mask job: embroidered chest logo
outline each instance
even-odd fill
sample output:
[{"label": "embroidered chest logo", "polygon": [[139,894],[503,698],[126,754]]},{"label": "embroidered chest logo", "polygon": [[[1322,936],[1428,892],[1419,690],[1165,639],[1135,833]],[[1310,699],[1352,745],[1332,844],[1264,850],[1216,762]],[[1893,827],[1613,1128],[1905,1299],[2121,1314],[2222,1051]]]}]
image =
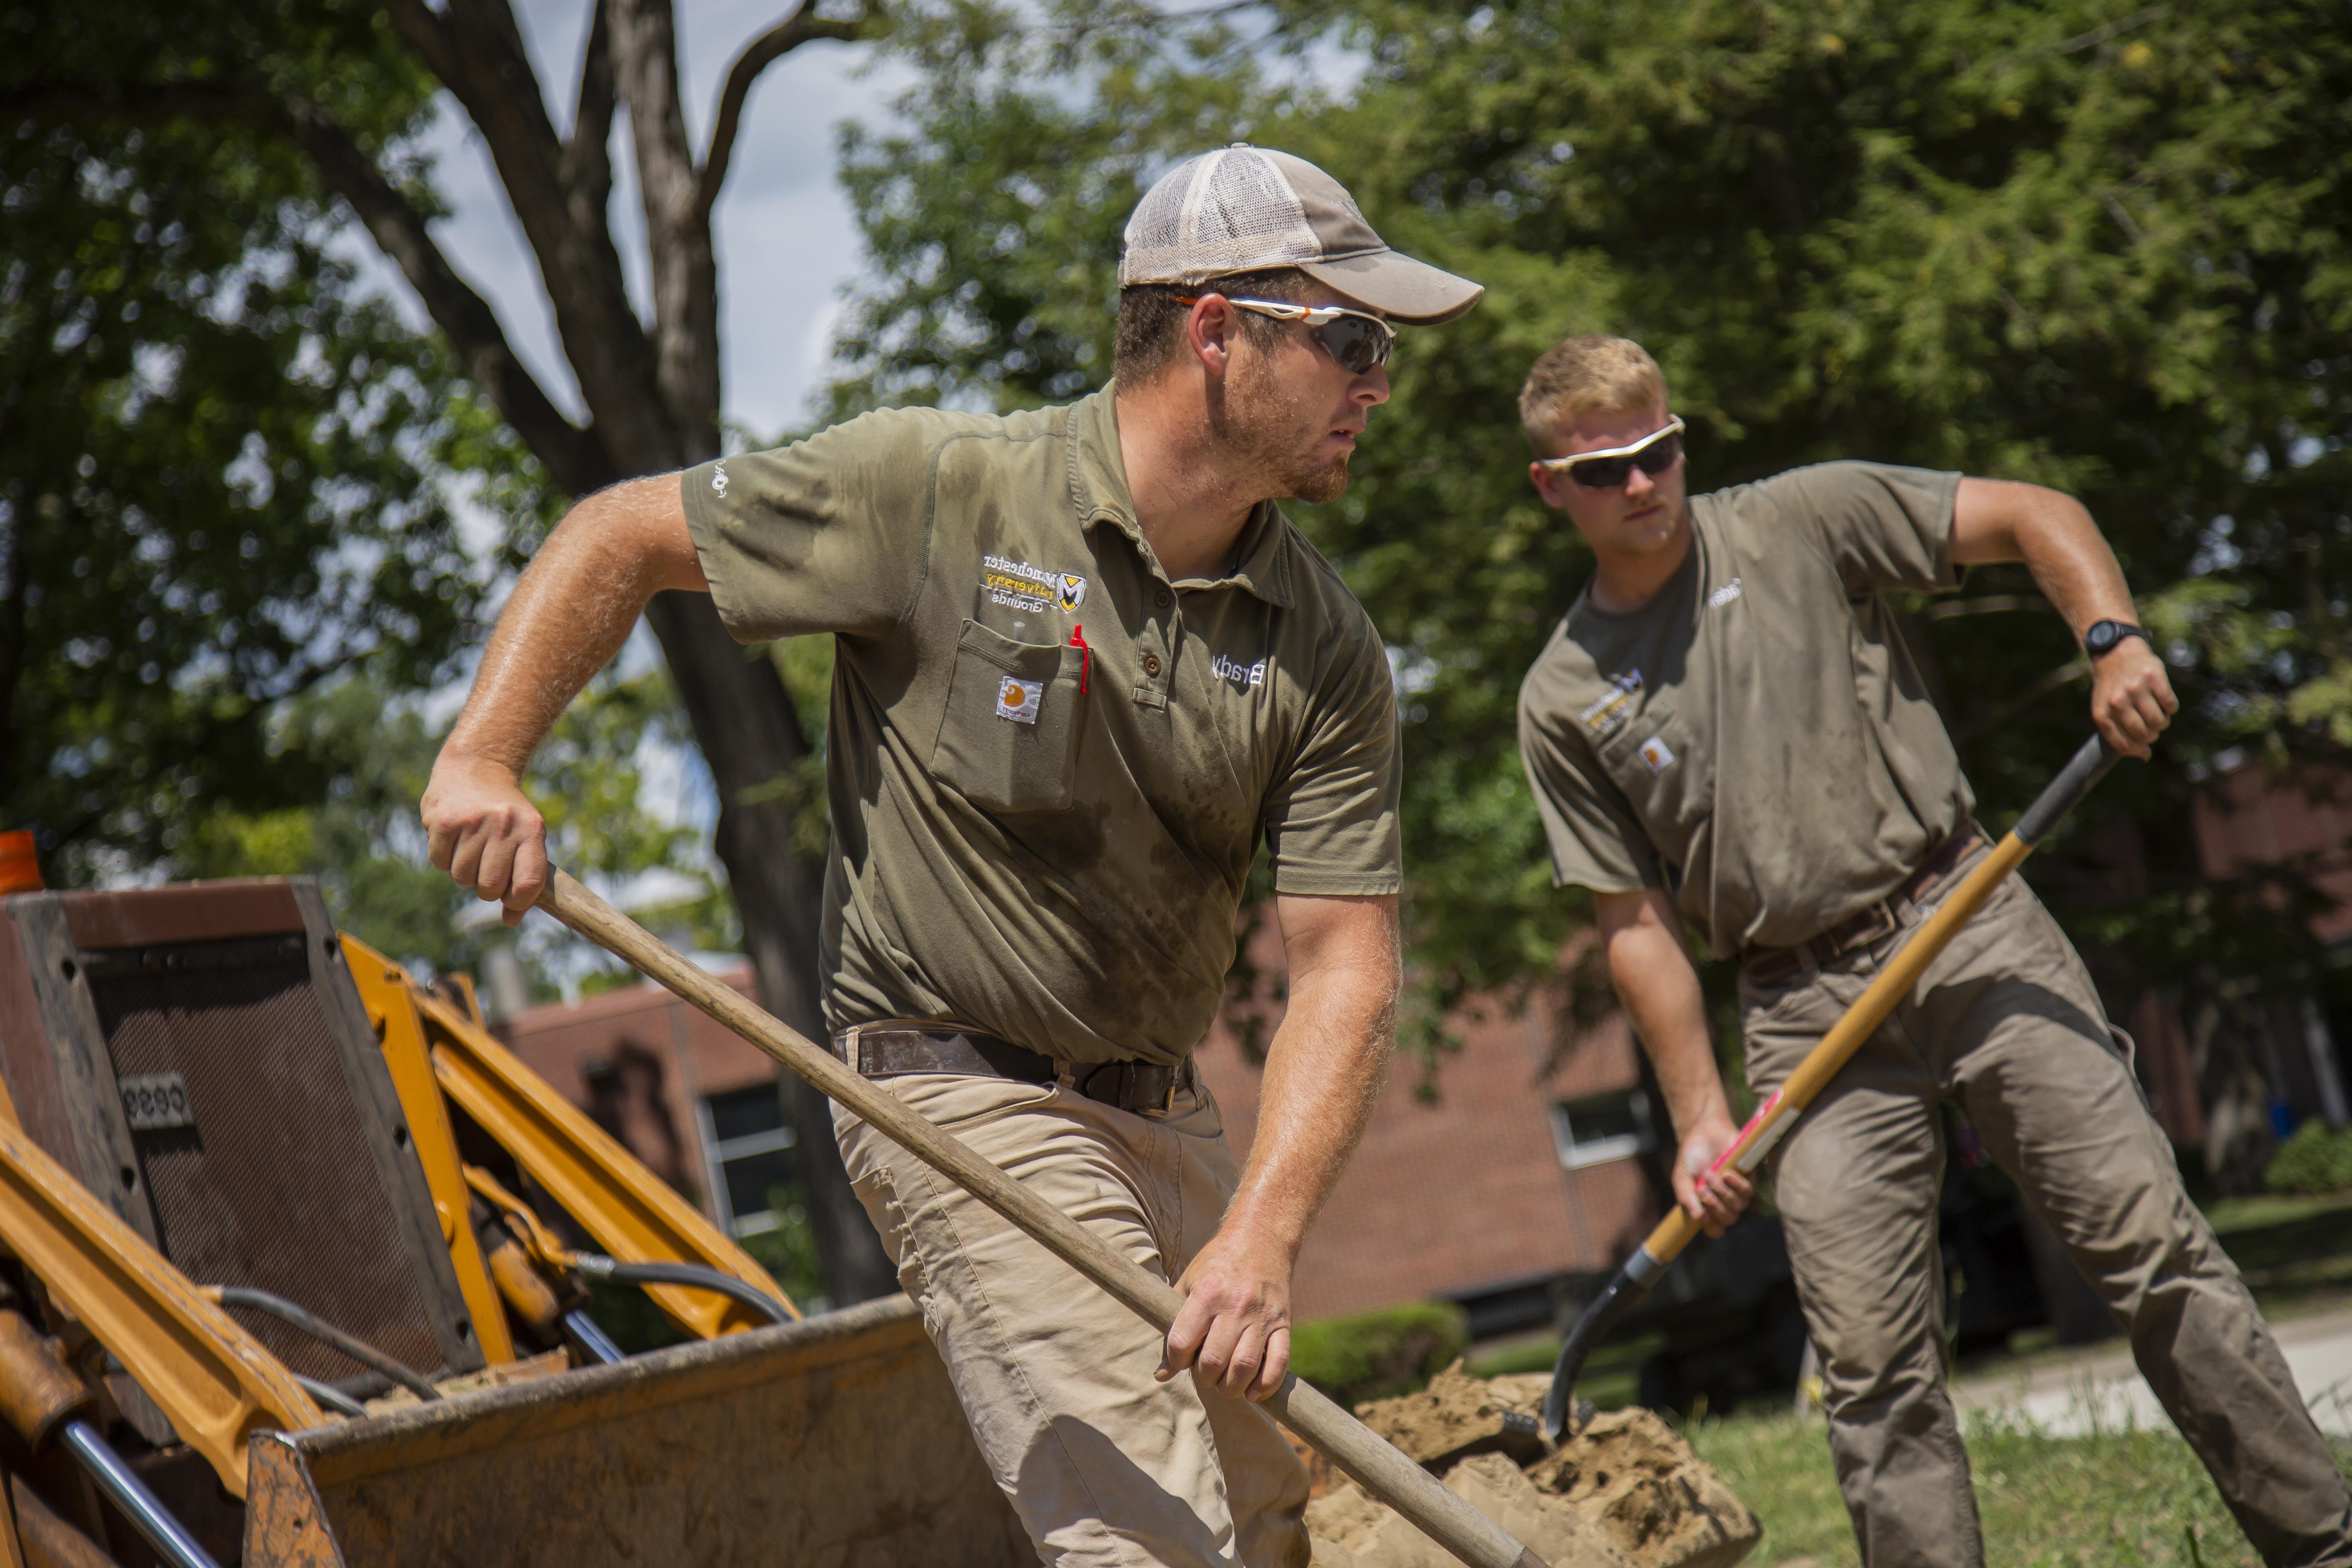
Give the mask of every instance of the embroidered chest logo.
[{"label": "embroidered chest logo", "polygon": [[1081,575],[1047,571],[1024,562],[992,554],[984,556],[980,585],[989,603],[1038,614],[1053,607],[1073,612],[1084,603],[1088,587],[1087,579]]},{"label": "embroidered chest logo", "polygon": [[1245,665],[1220,653],[1211,663],[1210,671],[1214,678],[1245,689],[1263,686],[1266,676],[1268,661],[1264,659]]},{"label": "embroidered chest logo", "polygon": [[1579,718],[1587,727],[1592,740],[1597,742],[1612,736],[1628,721],[1635,703],[1645,689],[1640,669],[1636,668],[1608,679],[1608,689],[1579,712]]},{"label": "embroidered chest logo", "polygon": [[1661,737],[1653,737],[1638,747],[1638,753],[1654,774],[1661,773],[1675,761],[1675,754]]},{"label": "embroidered chest logo", "polygon": [[1742,581],[1739,577],[1734,576],[1709,595],[1706,602],[1709,608],[1719,608],[1740,598],[1744,591]]},{"label": "embroidered chest logo", "polygon": [[1015,722],[1033,725],[1036,723],[1042,702],[1044,683],[1008,676],[1000,683],[995,711],[997,717]]},{"label": "embroidered chest logo", "polygon": [[723,499],[728,489],[730,479],[723,466],[714,465],[710,484],[710,488],[716,495]]}]

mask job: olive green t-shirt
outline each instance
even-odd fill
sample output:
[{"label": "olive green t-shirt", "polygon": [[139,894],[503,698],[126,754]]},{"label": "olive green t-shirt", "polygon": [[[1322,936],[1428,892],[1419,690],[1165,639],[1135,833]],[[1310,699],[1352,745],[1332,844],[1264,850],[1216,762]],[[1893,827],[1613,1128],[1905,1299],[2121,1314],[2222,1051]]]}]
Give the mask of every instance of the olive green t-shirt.
[{"label": "olive green t-shirt", "polygon": [[995,417],[914,408],[872,413],[785,448],[706,463],[683,477],[687,518],[719,615],[740,641],[829,632],[837,637],[826,758],[832,829],[823,942],[829,1026],[905,1017],[965,1025],[1064,1060],[1181,1062],[1210,1027],[1235,949],[1234,917],[1262,837],[1279,892],[1311,895],[1389,895],[1401,886],[1395,697],[1387,653],[1367,614],[1272,503],[1252,515],[1227,575],[1170,582],[1137,528],[1124,474],[1109,389],[1068,406]]},{"label": "olive green t-shirt", "polygon": [[1674,578],[1638,613],[1609,616],[1580,594],[1522,684],[1518,706],[1521,749],[1548,836],[1557,883],[1614,892],[1664,886],[1720,957],[1751,945],[1787,946],[1818,934],[1892,891],[1967,816],[1973,802],[1952,744],[1895,626],[1884,592],[1957,587],[1949,544],[1958,474],[1840,461],[1691,499],[1694,546]]}]

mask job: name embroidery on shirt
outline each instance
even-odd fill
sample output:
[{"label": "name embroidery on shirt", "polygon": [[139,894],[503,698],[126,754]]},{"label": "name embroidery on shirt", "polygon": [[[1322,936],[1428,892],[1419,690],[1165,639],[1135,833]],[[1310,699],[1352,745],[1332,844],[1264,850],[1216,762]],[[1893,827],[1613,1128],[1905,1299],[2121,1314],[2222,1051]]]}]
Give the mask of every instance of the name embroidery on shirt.
[{"label": "name embroidery on shirt", "polygon": [[1741,597],[1744,590],[1741,579],[1736,575],[1707,596],[1706,605],[1711,608],[1718,608]]},{"label": "name embroidery on shirt", "polygon": [[1213,660],[1210,668],[1211,672],[1216,679],[1244,688],[1254,688],[1263,685],[1266,675],[1267,660],[1262,659],[1246,666],[1220,653]]},{"label": "name embroidery on shirt", "polygon": [[1640,670],[1636,668],[1608,679],[1610,689],[1579,712],[1578,717],[1587,727],[1595,742],[1612,736],[1630,719],[1633,704],[1645,689]]},{"label": "name embroidery on shirt", "polygon": [[981,587],[992,603],[1033,613],[1041,613],[1052,607],[1073,612],[1084,605],[1088,586],[1087,578],[1079,574],[1046,571],[1025,562],[995,555],[984,556]]}]

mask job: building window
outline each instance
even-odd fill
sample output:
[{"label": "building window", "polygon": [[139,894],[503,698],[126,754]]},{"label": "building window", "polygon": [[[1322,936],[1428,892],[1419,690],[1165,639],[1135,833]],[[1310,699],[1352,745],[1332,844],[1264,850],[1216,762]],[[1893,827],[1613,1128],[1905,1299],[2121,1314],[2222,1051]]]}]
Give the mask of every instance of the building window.
[{"label": "building window", "polygon": [[780,1088],[772,1082],[705,1097],[698,1107],[715,1207],[719,1223],[738,1237],[775,1227],[782,1218],[771,1206],[770,1193],[797,1179],[793,1152],[797,1133],[785,1122]]},{"label": "building window", "polygon": [[1564,1167],[1574,1169],[1626,1158],[1648,1152],[1655,1145],[1647,1095],[1638,1087],[1554,1104],[1550,1112],[1558,1155]]}]

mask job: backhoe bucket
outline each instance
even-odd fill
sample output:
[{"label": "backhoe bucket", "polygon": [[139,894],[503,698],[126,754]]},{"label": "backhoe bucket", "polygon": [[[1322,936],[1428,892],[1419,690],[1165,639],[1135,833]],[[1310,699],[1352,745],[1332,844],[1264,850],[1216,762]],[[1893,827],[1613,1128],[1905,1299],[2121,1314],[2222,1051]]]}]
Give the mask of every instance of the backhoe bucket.
[{"label": "backhoe bucket", "polygon": [[620,1568],[669,1563],[719,1568],[792,1564],[798,1568],[1005,1568],[1035,1561],[1024,1533],[974,1447],[944,1371],[904,1296],[855,1309],[301,1432],[257,1434],[250,1448],[244,1568]]}]

